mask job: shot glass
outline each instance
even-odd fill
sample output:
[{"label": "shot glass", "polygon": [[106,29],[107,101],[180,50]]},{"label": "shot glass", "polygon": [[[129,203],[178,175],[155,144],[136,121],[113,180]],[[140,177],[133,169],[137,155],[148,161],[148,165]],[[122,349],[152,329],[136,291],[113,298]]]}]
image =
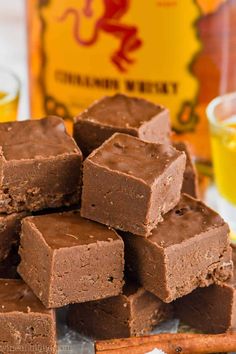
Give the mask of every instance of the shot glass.
[{"label": "shot glass", "polygon": [[17,76],[13,73],[7,69],[3,68],[0,68],[0,123],[2,122],[13,121],[17,119],[18,106],[20,90],[20,82]]},{"label": "shot glass", "polygon": [[232,237],[236,240],[236,92],[215,98],[207,107],[207,114],[209,122],[213,164],[214,170],[214,175],[216,187],[218,192],[216,201],[218,210],[224,218],[229,223],[232,233]]}]

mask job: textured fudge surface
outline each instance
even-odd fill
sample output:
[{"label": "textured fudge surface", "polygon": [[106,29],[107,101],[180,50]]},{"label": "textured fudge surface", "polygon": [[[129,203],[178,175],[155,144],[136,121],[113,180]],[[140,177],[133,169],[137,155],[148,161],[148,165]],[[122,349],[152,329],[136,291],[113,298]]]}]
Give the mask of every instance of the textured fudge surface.
[{"label": "textured fudge surface", "polygon": [[77,212],[70,212],[66,213],[54,214],[40,216],[26,219],[33,224],[42,235],[49,247],[53,249],[57,249],[83,245],[99,244],[97,243],[101,242],[110,242],[117,241],[119,237],[116,232],[102,225],[80,217]]},{"label": "textured fudge surface", "polygon": [[158,222],[162,220],[162,215],[174,207],[179,201],[185,165],[185,154],[176,150],[170,145],[148,143],[128,135],[116,133],[99,148],[92,153],[84,162],[84,170],[81,214],[83,216],[119,229],[145,236],[148,235]]},{"label": "textured fudge surface", "polygon": [[130,97],[120,94],[116,94],[115,96],[105,97],[99,101],[97,101],[81,114],[79,118],[83,120],[88,120],[94,122],[101,123],[105,125],[114,126],[122,128],[126,128],[131,127],[137,128],[141,125],[146,121],[148,121],[156,115],[167,109],[162,106],[153,103],[139,98]]},{"label": "textured fudge surface", "polygon": [[187,144],[183,142],[176,142],[178,143],[174,143],[174,146],[177,150],[185,152],[186,156],[186,168],[185,168],[183,184],[182,189],[182,193],[185,193],[190,195],[195,198],[198,198],[199,196],[198,178],[196,169],[192,160],[191,155],[189,148]]},{"label": "textured fudge surface", "polygon": [[183,194],[180,201],[176,207],[164,216],[164,221],[159,224],[157,228],[153,230],[152,234],[149,238],[150,241],[162,248],[168,248],[168,247],[180,244],[206,232],[222,226],[228,231],[228,228],[221,216],[217,213],[208,207],[202,202]]},{"label": "textured fudge surface", "polygon": [[51,310],[46,309],[43,305],[37,298],[26,284],[21,280],[0,280],[0,302],[5,306],[0,306],[0,313],[13,312],[20,312],[27,313],[31,312],[40,313],[45,313],[50,314]]},{"label": "textured fudge surface", "polygon": [[236,331],[236,249],[233,245],[233,258],[234,268],[233,277],[222,285],[212,285],[206,288],[197,289],[190,294],[176,301],[175,306],[177,315],[182,321],[199,330],[208,333],[223,333],[229,330]]},{"label": "textured fudge surface", "polygon": [[24,210],[35,211],[47,208],[51,208],[74,204],[79,202],[81,190],[81,174],[82,154],[75,142],[66,132],[63,120],[57,117],[53,116],[39,120],[30,120],[22,122],[18,122],[4,123],[0,124],[0,212],[7,213],[19,212]]},{"label": "textured fudge surface", "polygon": [[90,301],[117,295],[121,292],[123,284],[124,256],[124,247],[122,239],[118,236],[116,232],[100,224],[81,218],[79,212],[65,212],[39,216],[29,217],[23,220],[20,252],[21,260],[18,270],[22,277],[44,304],[48,308],[61,307],[70,303]]},{"label": "textured fudge surface", "polygon": [[93,103],[88,109],[83,112],[75,119],[74,130],[74,135],[75,139],[85,155],[86,156],[99,146],[116,132],[124,133],[139,137],[140,139],[152,142],[161,143],[169,143],[170,130],[169,111],[164,107],[160,105],[156,105],[143,99],[130,97],[121,94],[117,94],[111,97],[105,97],[100,100]]},{"label": "textured fudge surface", "polygon": [[2,156],[8,161],[13,160],[18,160],[55,157],[59,155],[63,155],[69,153],[78,151],[78,148],[73,139],[65,133],[65,127],[62,119],[57,117],[50,117],[37,120],[29,120],[21,122],[0,123],[0,144],[2,152]]},{"label": "textured fudge surface", "polygon": [[51,310],[47,310],[22,280],[4,280],[0,279],[0,344],[1,352],[8,353],[9,349],[4,348],[11,348],[11,351],[18,353],[32,353],[37,352],[36,347],[44,348],[44,352],[52,353],[56,353],[56,328],[54,312]]},{"label": "textured fudge surface", "polygon": [[[231,249],[229,243],[229,230],[227,225],[219,215],[209,208],[203,203],[186,195],[182,195],[180,202],[176,207],[164,216],[164,220],[153,230],[151,235],[147,239],[130,234],[124,234],[123,239],[126,246],[126,259],[128,271],[148,290],[153,293],[164,301],[169,302],[175,299],[192,292],[195,288],[207,286],[213,283],[220,283],[226,280],[230,277],[232,272]],[[150,261],[146,261],[148,255]]]},{"label": "textured fudge surface", "polygon": [[68,317],[68,325],[74,329],[91,337],[102,339],[125,337],[141,335],[147,333],[164,320],[171,318],[173,311],[172,305],[164,303],[156,297],[141,287],[133,283],[130,282],[124,286],[123,293],[118,296],[103,300],[89,302],[82,304],[71,305]]},{"label": "textured fudge surface", "polygon": [[232,257],[234,268],[233,266],[234,271],[233,269],[233,275],[224,285],[228,286],[236,290],[236,246],[235,244],[231,244],[232,252]]},{"label": "textured fudge surface", "polygon": [[22,213],[4,214],[0,214],[0,262],[4,260],[9,254],[13,245],[19,243],[19,240],[20,224],[23,217],[27,216],[27,212],[20,212]]},{"label": "textured fudge surface", "polygon": [[150,144],[124,134],[115,134],[111,140],[103,145],[101,149],[98,150],[87,159],[98,165],[113,171],[128,175],[135,179],[139,179],[148,184],[153,184],[156,180],[163,172],[167,168],[175,161],[177,157],[182,155],[169,145],[159,144]]}]

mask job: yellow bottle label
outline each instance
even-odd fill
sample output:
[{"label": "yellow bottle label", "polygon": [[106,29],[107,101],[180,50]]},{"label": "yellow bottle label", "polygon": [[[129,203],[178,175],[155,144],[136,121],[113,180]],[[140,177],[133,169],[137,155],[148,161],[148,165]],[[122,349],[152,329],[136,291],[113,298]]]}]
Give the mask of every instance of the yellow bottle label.
[{"label": "yellow bottle label", "polygon": [[[197,25],[199,18],[218,9],[226,0],[150,0],[146,3],[142,0],[38,0],[38,2],[28,0],[29,12],[31,76],[32,115],[37,116],[47,113],[59,114],[65,117],[73,117],[95,100],[104,95],[111,95],[119,91],[130,95],[142,97],[165,105],[170,108],[173,126],[177,133],[182,132],[193,143],[196,154],[204,158],[209,157],[208,150],[207,125],[204,113],[206,101],[198,101],[201,82],[198,77],[199,67],[197,59],[203,48]],[[199,134],[203,135],[199,143]]]},{"label": "yellow bottle label", "polygon": [[201,10],[204,14],[209,14],[213,13],[218,10],[220,6],[226,2],[228,0],[197,0],[197,2]]}]

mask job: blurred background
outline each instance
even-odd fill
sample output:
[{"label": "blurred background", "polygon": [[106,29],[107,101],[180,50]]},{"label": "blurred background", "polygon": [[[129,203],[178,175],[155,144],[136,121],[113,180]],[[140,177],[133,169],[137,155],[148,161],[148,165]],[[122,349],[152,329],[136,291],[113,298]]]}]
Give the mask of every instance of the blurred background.
[{"label": "blurred background", "polygon": [[29,117],[28,87],[27,70],[27,54],[26,21],[25,0],[9,0],[11,1],[0,0],[0,67],[8,68],[15,72],[19,76],[21,83],[21,97],[19,107],[19,119],[25,119]]}]

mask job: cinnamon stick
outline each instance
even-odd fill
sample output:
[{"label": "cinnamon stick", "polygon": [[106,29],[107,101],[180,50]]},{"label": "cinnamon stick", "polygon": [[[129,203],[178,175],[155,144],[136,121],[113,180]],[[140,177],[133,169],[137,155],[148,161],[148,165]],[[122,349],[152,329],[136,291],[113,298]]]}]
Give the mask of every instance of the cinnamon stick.
[{"label": "cinnamon stick", "polygon": [[230,333],[215,335],[193,334],[177,333],[179,334],[166,334],[152,335],[141,337],[136,337],[119,339],[100,341],[95,342],[95,350],[96,354],[145,354],[157,349],[161,350],[168,354],[193,354],[191,353],[200,354],[205,354],[219,352],[228,352],[236,350],[236,333]]}]

